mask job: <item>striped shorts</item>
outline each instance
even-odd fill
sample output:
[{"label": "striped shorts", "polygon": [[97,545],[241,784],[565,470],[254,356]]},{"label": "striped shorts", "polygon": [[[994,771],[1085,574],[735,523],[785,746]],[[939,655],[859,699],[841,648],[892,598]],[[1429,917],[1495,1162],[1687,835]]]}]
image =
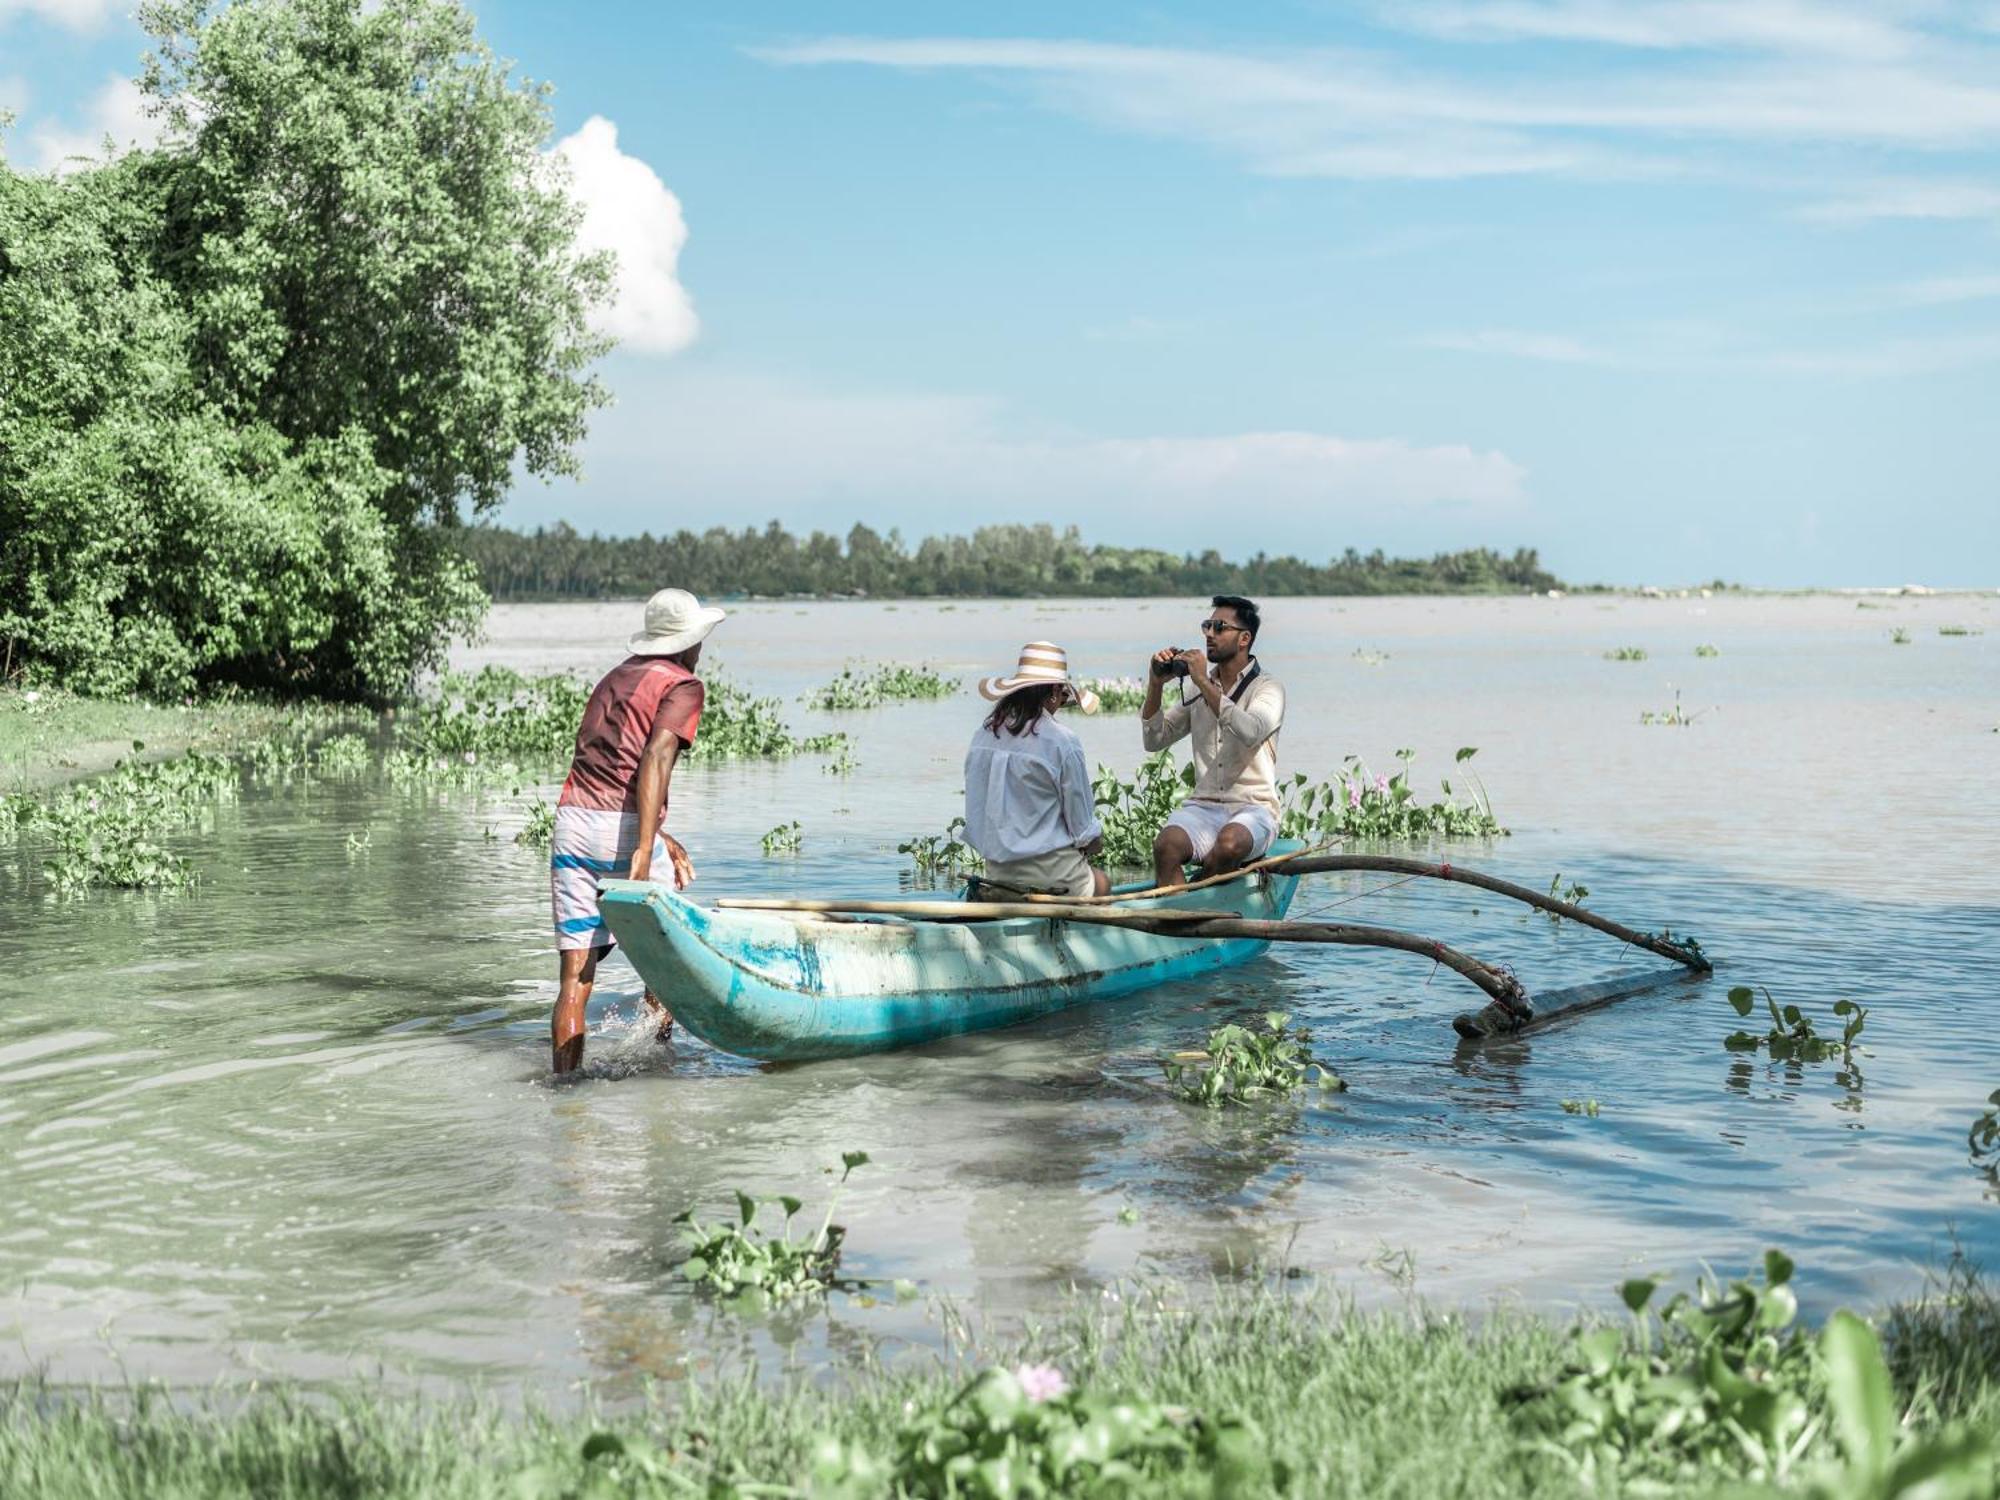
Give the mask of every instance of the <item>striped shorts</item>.
[{"label": "striped shorts", "polygon": [[[556,810],[550,862],[552,903],[557,949],[562,950],[609,948],[614,942],[598,909],[598,881],[625,875],[639,840],[637,815],[627,812],[560,806]],[[656,863],[667,860],[664,842],[656,837],[653,853]]]}]

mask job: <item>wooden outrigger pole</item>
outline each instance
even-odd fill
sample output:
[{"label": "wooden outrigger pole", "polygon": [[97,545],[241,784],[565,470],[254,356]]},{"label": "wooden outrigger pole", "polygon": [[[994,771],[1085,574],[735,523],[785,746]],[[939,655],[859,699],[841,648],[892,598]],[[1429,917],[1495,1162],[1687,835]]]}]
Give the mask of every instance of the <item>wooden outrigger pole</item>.
[{"label": "wooden outrigger pole", "polygon": [[[1128,928],[1182,939],[1244,939],[1383,947],[1427,957],[1478,986],[1489,998],[1485,1008],[1453,1018],[1453,1030],[1470,1043],[1516,1033],[1656,988],[1672,980],[1710,973],[1712,967],[1697,945],[1634,929],[1596,912],[1504,879],[1452,864],[1397,856],[1340,854],[1310,849],[1267,859],[1188,885],[1090,898],[1024,894],[1010,900],[933,901],[760,899],[726,898],[715,902],[719,907],[843,915],[887,915],[932,922],[970,922],[1024,917]],[[1550,994],[1538,1006],[1511,972],[1419,934],[1374,925],[1283,920],[1259,920],[1165,907],[1142,911],[1117,909],[1136,899],[1162,898],[1267,872],[1292,876],[1365,870],[1465,884],[1533,906],[1672,960],[1679,969],[1628,971]]]}]

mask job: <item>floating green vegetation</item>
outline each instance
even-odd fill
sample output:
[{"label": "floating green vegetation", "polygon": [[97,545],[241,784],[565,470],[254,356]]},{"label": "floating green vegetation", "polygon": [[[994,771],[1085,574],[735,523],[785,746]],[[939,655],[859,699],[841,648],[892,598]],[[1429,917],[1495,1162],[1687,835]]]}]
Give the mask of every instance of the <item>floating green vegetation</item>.
[{"label": "floating green vegetation", "polygon": [[1559,1104],[1565,1114],[1595,1118],[1600,1114],[1599,1102],[1593,1098],[1584,1099],[1562,1099]]},{"label": "floating green vegetation", "polygon": [[771,829],[761,836],[760,842],[763,854],[767,857],[798,854],[802,847],[803,831],[800,823],[796,819]]},{"label": "floating green vegetation", "polygon": [[961,687],[961,679],[940,674],[927,665],[886,664],[867,670],[848,665],[831,681],[805,695],[803,701],[821,710],[846,710],[872,708],[894,701],[937,699],[951,696]]},{"label": "floating green vegetation", "polygon": [[[1843,1022],[1840,1040],[1819,1036],[1811,1019],[1795,1004],[1779,1006],[1765,989],[1764,997],[1770,1020],[1770,1029],[1764,1036],[1738,1029],[1723,1040],[1728,1050],[1750,1052],[1765,1049],[1774,1061],[1820,1062],[1839,1054],[1852,1069],[1854,1043],[1863,1031],[1868,1010],[1853,1001],[1844,999],[1833,1002],[1832,1013]],[[1745,985],[1730,989],[1727,1001],[1740,1017],[1748,1018],[1755,1005],[1755,992]]]},{"label": "floating green vegetation", "polygon": [[1324,1092],[1345,1091],[1347,1084],[1311,1054],[1311,1033],[1303,1027],[1289,1028],[1289,1015],[1282,1012],[1265,1013],[1262,1029],[1228,1022],[1211,1030],[1200,1052],[1167,1059],[1161,1063],[1168,1082],[1185,1101],[1210,1109],[1247,1106],[1251,1103],[1290,1097],[1309,1086]]},{"label": "floating green vegetation", "polygon": [[1699,719],[1706,709],[1689,712],[1683,708],[1681,690],[1675,688],[1674,703],[1670,708],[1663,710],[1642,710],[1639,719],[1640,724],[1649,726],[1689,727]]},{"label": "floating green vegetation", "polygon": [[1099,857],[1108,868],[1151,869],[1153,861],[1153,843],[1165,821],[1183,800],[1195,781],[1192,765],[1177,770],[1172,752],[1164,749],[1143,759],[1129,780],[1100,764],[1092,781],[1093,795],[1104,839]]},{"label": "floating green vegetation", "polygon": [[812,752],[832,742],[829,736],[800,741],[792,736],[776,697],[758,697],[717,672],[704,675],[706,693],[700,725],[693,745],[686,751],[689,761],[785,757],[802,752]]},{"label": "floating green vegetation", "polygon": [[[1589,894],[1589,887],[1573,881],[1564,886],[1561,875],[1558,871],[1552,878],[1547,891],[1548,897],[1574,906],[1582,904]],[[1549,912],[1545,914],[1558,923],[1563,919],[1560,913]]]},{"label": "floating green vegetation", "polygon": [[915,837],[897,846],[898,852],[909,855],[916,874],[929,877],[943,876],[947,877],[976,872],[984,868],[983,859],[960,837],[966,826],[965,819],[961,816],[952,818],[943,835],[926,835]]},{"label": "floating green vegetation", "polygon": [[322,741],[312,752],[312,767],[321,776],[345,778],[362,775],[370,768],[373,758],[368,740],[358,733],[342,733]]},{"label": "floating green vegetation", "polygon": [[1384,651],[1362,648],[1357,648],[1351,654],[1352,659],[1366,666],[1382,666],[1390,660],[1390,654]]},{"label": "floating green vegetation", "polygon": [[1099,698],[1101,711],[1114,714],[1137,713],[1143,708],[1147,687],[1144,680],[1136,676],[1082,678],[1079,685],[1095,693]]},{"label": "floating green vegetation", "polygon": [[[1493,814],[1482,784],[1472,774],[1472,791],[1461,798],[1449,781],[1441,778],[1442,797],[1420,802],[1410,781],[1414,750],[1400,749],[1394,753],[1400,768],[1393,774],[1372,773],[1357,756],[1348,756],[1336,780],[1314,783],[1302,772],[1281,785],[1280,836],[1310,840],[1334,838],[1410,839],[1506,836],[1508,831]],[[1463,747],[1456,752],[1455,764],[1463,765],[1477,755],[1477,747]]]},{"label": "floating green vegetation", "polygon": [[1715,658],[1720,656],[1719,648],[1711,644],[1700,644],[1695,647],[1694,654],[1698,658]]},{"label": "floating green vegetation", "polygon": [[524,825],[516,834],[514,842],[524,846],[547,849],[552,845],[555,826],[554,809],[546,799],[536,796],[527,808]]},{"label": "floating green vegetation", "polygon": [[1968,1148],[1973,1164],[1985,1173],[1996,1191],[2000,1191],[2000,1089],[1989,1095],[1988,1108],[1974,1120],[1968,1131]]},{"label": "floating green vegetation", "polygon": [[1942,637],[1959,637],[1978,636],[1984,633],[1980,628],[1961,625],[1940,625],[1937,633]]},{"label": "floating green vegetation", "polygon": [[[157,835],[199,822],[220,799],[234,795],[240,780],[235,766],[222,755],[195,752],[152,764],[126,760],[104,776],[63,789],[45,798],[21,795],[0,799],[0,835],[39,844],[47,850],[43,865],[46,878],[56,891],[73,895],[99,887],[185,889],[197,879],[185,860],[160,844]],[[144,743],[134,740],[133,752],[143,752]]]},{"label": "floating green vegetation", "polygon": [[[1881,1500],[1990,1494],[1994,1476],[1991,1436],[1941,1423],[1902,1420],[1894,1378],[1874,1330],[1849,1312],[1836,1312],[1816,1340],[1794,1325],[1798,1308],[1791,1258],[1774,1249],[1765,1254],[1763,1282],[1701,1280],[1693,1294],[1678,1293],[1653,1312],[1659,1278],[1633,1278],[1620,1288],[1633,1328],[1601,1327],[1573,1335],[1566,1371],[1553,1381],[1517,1390],[1511,1398],[1524,1434],[1564,1460],[1583,1489],[1608,1493],[1709,1492],[1729,1482],[1784,1486],[1784,1492]],[[1918,1407],[1934,1398],[1920,1392]]]},{"label": "floating green vegetation", "polygon": [[804,1205],[799,1198],[784,1194],[772,1200],[783,1212],[782,1236],[773,1240],[755,1225],[761,1203],[742,1191],[736,1193],[739,1222],[706,1226],[689,1210],[676,1217],[688,1255],[679,1268],[682,1276],[704,1291],[728,1300],[752,1293],[755,1301],[774,1304],[824,1292],[835,1280],[846,1230],[831,1221],[839,1198],[851,1173],[871,1160],[865,1150],[842,1153],[842,1170],[819,1227],[809,1240],[792,1239],[792,1220]]},{"label": "floating green vegetation", "polygon": [[822,773],[843,776],[851,774],[860,764],[854,753],[852,739],[842,732],[829,736],[816,736],[809,744],[809,748],[831,755],[831,759],[821,767]]},{"label": "floating green vegetation", "polygon": [[1892,644],[1904,645],[1912,643],[1912,638],[1908,629],[1901,627],[1894,627],[1889,634],[1889,639]]},{"label": "floating green vegetation", "polygon": [[1892,610],[1895,606],[1865,600],[1858,600],[1855,606],[1856,610]]},{"label": "floating green vegetation", "polygon": [[1648,653],[1643,647],[1627,646],[1604,652],[1602,657],[1606,660],[1621,662],[1640,662],[1648,659]]}]

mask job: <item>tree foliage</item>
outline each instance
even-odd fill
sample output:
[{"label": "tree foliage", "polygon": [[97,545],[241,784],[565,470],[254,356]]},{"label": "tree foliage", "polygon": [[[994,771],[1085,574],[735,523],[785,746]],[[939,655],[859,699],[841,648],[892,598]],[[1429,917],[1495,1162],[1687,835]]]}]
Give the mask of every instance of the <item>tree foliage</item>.
[{"label": "tree foliage", "polygon": [[670,583],[703,594],[866,594],[874,596],[1042,597],[1053,596],[1185,596],[1227,592],[1276,596],[1406,593],[1466,593],[1538,591],[1561,586],[1529,548],[1508,556],[1483,547],[1411,560],[1349,550],[1323,564],[1259,553],[1243,562],[1226,561],[1216,549],[1195,553],[1085,544],[1074,526],[1059,532],[1047,524],[979,527],[971,536],[930,537],[910,549],[893,530],[886,536],[857,523],[844,540],[820,531],[800,539],[774,521],[765,527],[618,538],[581,535],[565,524],[526,533],[490,526],[469,527],[458,536],[490,593],[502,599],[596,598],[643,595]]},{"label": "tree foliage", "polygon": [[520,84],[476,42],[469,17],[449,0],[394,0],[365,12],[359,0],[240,0],[221,10],[174,2],[143,12],[157,45],[143,82],[170,128],[163,146],[55,178],[0,169],[0,663],[93,691],[175,693],[226,683],[371,699],[391,698],[482,612],[486,600],[455,536],[464,517],[497,504],[517,464],[539,475],[568,471],[587,411],[604,397],[584,368],[603,348],[584,318],[609,287],[609,264],[575,251],[576,212],[543,148],[550,131],[544,91]]}]

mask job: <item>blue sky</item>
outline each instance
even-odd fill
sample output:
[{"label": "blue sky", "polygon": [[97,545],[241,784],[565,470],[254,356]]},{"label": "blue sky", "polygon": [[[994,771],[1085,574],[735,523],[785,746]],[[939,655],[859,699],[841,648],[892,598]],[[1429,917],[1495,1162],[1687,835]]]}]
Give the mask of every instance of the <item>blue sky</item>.
[{"label": "blue sky", "polygon": [[[623,249],[627,284],[610,323],[627,341],[604,368],[619,404],[595,419],[582,484],[524,485],[502,516],[622,532],[783,520],[796,527],[899,526],[910,536],[1008,519],[1077,523],[1091,539],[1248,553],[1534,545],[1566,577],[1631,582],[2000,585],[2000,4],[1821,5],[1798,0],[1407,0],[1399,5],[702,5],[474,6],[489,44],[556,88],[557,126],[600,239]],[[127,89],[142,43],[134,22],[96,0],[0,0],[0,104],[15,111],[9,159],[39,169],[102,134],[144,131]]]}]

